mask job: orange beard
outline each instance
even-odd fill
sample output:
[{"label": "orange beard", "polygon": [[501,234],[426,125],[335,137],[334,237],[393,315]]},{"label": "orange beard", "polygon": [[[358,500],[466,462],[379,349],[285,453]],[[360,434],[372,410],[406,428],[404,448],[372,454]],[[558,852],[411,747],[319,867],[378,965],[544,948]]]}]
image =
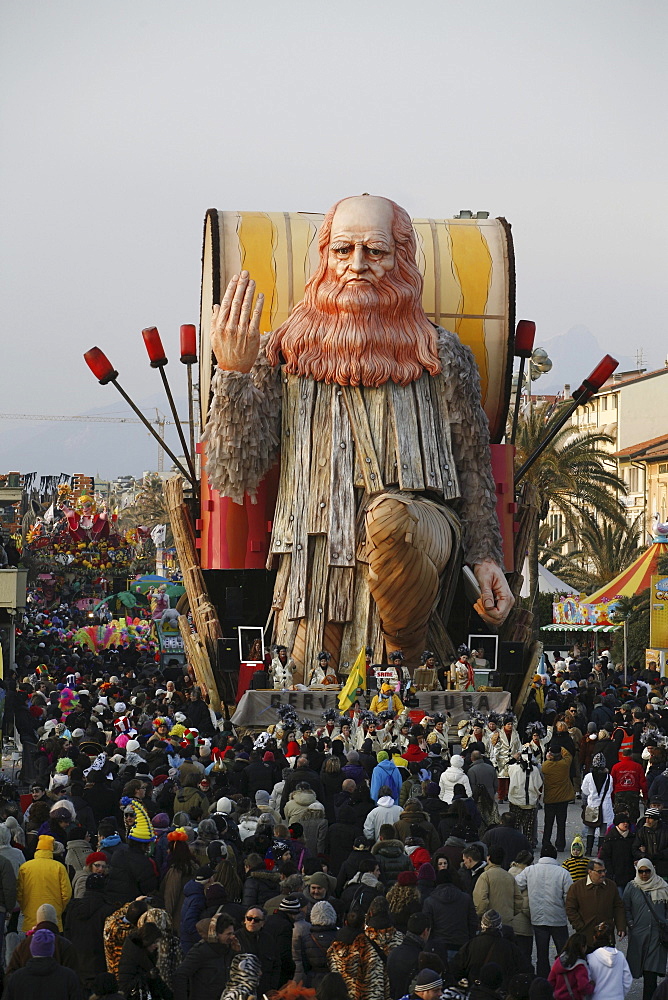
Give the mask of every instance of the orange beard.
[{"label": "orange beard", "polygon": [[321,265],[305,287],[304,300],[296,306],[287,321],[270,335],[267,348],[267,356],[271,364],[286,363],[288,372],[323,382],[344,385],[377,387],[391,380],[400,385],[406,385],[420,378],[425,369],[435,376],[441,369],[437,348],[436,331],[425,315],[421,302],[422,280],[409,248],[396,244],[397,263],[378,286],[367,284],[341,284],[327,266],[327,251],[321,242]]}]

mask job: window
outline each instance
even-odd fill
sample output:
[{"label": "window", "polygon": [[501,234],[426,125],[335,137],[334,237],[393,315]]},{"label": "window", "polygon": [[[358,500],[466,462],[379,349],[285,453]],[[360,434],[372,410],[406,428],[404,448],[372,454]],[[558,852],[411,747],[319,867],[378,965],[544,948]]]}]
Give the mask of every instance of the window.
[{"label": "window", "polygon": [[637,493],[638,489],[639,471],[637,467],[631,467],[629,470],[629,477],[628,481],[629,487],[630,492]]},{"label": "window", "polygon": [[610,403],[611,409],[616,409],[617,407],[617,396],[615,395],[611,395],[610,399]]},{"label": "window", "polygon": [[658,473],[660,474],[664,474],[668,473],[668,463],[660,463],[658,469]]},{"label": "window", "polygon": [[608,402],[608,398],[609,397],[605,396],[601,398],[601,408],[603,411],[607,410]]}]

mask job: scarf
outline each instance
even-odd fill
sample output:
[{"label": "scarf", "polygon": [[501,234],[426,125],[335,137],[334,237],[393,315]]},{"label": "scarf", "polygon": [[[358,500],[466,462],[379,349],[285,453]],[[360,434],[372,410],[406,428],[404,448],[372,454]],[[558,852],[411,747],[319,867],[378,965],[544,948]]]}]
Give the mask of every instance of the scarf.
[{"label": "scarf", "polygon": [[[668,883],[662,878],[656,874],[653,864],[648,860],[643,858],[636,863],[636,875],[632,883],[645,893],[649,893],[650,897],[653,902],[668,901]],[[644,867],[649,867],[651,871],[650,879],[642,880],[638,874],[637,870],[639,863]]]}]

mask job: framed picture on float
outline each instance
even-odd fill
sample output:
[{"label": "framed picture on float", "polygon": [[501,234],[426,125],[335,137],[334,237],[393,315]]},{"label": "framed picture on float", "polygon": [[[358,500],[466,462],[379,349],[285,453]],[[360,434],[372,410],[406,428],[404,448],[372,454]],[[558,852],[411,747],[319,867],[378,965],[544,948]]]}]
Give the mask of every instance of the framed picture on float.
[{"label": "framed picture on float", "polygon": [[468,646],[473,657],[473,665],[475,672],[481,676],[483,672],[487,675],[492,671],[497,670],[498,654],[498,635],[484,634],[486,635],[469,635],[468,640]]},{"label": "framed picture on float", "polygon": [[264,641],[264,629],[261,627],[249,626],[239,626],[238,629],[240,661],[248,663],[264,663],[264,656],[265,652]]}]

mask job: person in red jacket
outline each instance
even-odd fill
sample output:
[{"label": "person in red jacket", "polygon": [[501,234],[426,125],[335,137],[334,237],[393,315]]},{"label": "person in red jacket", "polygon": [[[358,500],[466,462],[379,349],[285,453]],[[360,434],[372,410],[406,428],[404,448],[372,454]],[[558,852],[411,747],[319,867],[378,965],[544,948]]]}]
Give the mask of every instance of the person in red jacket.
[{"label": "person in red jacket", "polygon": [[644,769],[641,764],[631,759],[632,747],[623,751],[621,759],[611,769],[611,775],[613,783],[612,796],[614,804],[615,812],[627,812],[630,816],[633,823],[637,822],[640,812],[640,797],[641,793],[646,804],[648,797],[648,787]]},{"label": "person in red jacket", "polygon": [[548,976],[548,981],[554,990],[554,1000],[585,1000],[593,993],[595,986],[589,975],[588,967],[586,959],[587,953],[587,940],[585,934],[575,933],[568,940],[561,954],[557,956]]}]

